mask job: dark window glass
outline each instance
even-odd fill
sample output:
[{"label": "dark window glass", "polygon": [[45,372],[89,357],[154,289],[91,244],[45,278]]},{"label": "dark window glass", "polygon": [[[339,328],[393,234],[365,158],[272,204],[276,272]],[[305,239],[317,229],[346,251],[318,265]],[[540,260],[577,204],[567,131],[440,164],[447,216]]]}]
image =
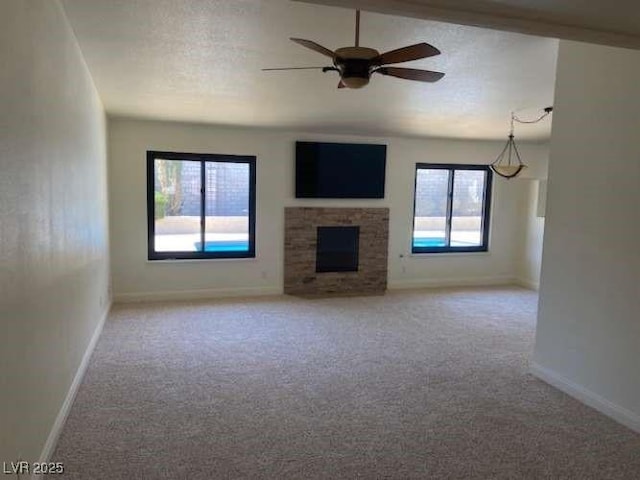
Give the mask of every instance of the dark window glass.
[{"label": "dark window glass", "polygon": [[214,258],[242,258],[255,256],[255,157],[163,152],[150,152],[147,159],[148,179],[148,258],[152,260]]},{"label": "dark window glass", "polygon": [[461,165],[417,164],[416,169],[414,204],[414,217],[412,243],[412,253],[429,253],[463,251],[487,251],[488,247],[490,202],[492,177],[490,169],[483,165]]}]

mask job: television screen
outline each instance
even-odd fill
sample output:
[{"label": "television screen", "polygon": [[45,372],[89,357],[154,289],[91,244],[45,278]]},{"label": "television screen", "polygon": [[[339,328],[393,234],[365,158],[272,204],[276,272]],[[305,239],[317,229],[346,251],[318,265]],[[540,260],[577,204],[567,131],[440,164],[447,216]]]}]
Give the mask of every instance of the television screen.
[{"label": "television screen", "polygon": [[296,142],[296,198],[384,198],[386,157],[386,145],[362,144],[349,144],[306,142]]}]

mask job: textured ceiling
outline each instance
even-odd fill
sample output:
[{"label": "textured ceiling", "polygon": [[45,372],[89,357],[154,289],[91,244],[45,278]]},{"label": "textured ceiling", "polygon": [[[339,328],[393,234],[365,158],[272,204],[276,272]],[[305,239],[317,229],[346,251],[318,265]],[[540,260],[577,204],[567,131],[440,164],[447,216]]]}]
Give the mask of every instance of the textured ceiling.
[{"label": "textured ceiling", "polygon": [[[324,57],[288,41],[289,37],[309,38],[331,49],[353,44],[354,14],[351,10],[277,0],[62,0],[108,113],[114,115],[231,125],[375,135],[422,136],[485,139],[504,138],[508,131],[509,111],[524,109],[520,115],[531,116],[552,103],[557,45],[555,40],[366,12],[362,14],[361,45],[384,51],[426,40],[443,51],[440,56],[403,65],[446,72],[446,77],[435,85],[377,76],[362,90],[336,89],[337,75],[318,71],[260,72],[261,67],[326,66]],[[539,140],[549,137],[550,120],[537,124],[516,127],[517,138]]]}]

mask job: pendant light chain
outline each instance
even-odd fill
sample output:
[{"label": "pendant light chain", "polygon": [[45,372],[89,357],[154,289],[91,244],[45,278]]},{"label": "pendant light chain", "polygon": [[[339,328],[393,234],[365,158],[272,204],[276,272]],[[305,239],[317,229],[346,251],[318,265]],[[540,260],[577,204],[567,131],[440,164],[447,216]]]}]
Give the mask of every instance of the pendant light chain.
[{"label": "pendant light chain", "polygon": [[517,117],[514,112],[511,113],[512,119],[512,132],[513,130],[513,123],[514,121],[522,124],[532,124],[540,122],[542,120],[548,116],[553,111],[553,107],[548,107],[544,109],[544,113],[539,117],[533,120],[523,120]]}]

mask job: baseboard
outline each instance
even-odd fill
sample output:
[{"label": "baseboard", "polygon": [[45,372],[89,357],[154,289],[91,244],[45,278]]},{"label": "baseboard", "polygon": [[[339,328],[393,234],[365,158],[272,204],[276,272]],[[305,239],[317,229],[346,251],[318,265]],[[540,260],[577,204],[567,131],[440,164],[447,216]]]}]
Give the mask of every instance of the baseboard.
[{"label": "baseboard", "polygon": [[[98,341],[111,307],[111,303],[109,303],[106,308],[96,327],[88,345],[63,403],[54,422],[46,441],[40,456],[39,462],[44,463],[49,461],[55,449],[58,439],[63,428],[83,378],[89,363],[92,354]],[[38,475],[33,475],[32,479],[43,478]]]},{"label": "baseboard", "polygon": [[534,362],[530,365],[530,372],[538,378],[605,415],[636,432],[640,433],[640,415],[636,414],[625,408],[615,404],[608,400],[593,392]]},{"label": "baseboard", "polygon": [[188,300],[239,297],[271,296],[280,295],[283,293],[282,287],[247,287],[243,288],[228,288],[208,289],[186,290],[147,292],[138,292],[118,294],[115,295],[115,303],[121,303],[152,302],[157,301]]},{"label": "baseboard", "polygon": [[[283,287],[266,287],[223,288],[209,289],[181,290],[174,290],[151,292],[116,293],[114,299],[115,303],[157,302],[162,301],[207,299],[238,297],[274,296],[283,294]],[[388,286],[389,290],[404,289],[450,287],[479,286],[491,286],[521,284],[512,276],[496,276],[494,277],[483,277],[436,279],[418,279],[389,281]]]},{"label": "baseboard", "polygon": [[537,291],[539,290],[539,283],[529,279],[520,278],[516,278],[514,282],[515,282],[516,285],[532,290]]},{"label": "baseboard", "polygon": [[445,278],[423,279],[399,280],[389,281],[388,289],[393,290],[405,289],[424,288],[453,287],[480,286],[512,285],[515,281],[514,277],[506,276],[496,276],[494,277]]}]

